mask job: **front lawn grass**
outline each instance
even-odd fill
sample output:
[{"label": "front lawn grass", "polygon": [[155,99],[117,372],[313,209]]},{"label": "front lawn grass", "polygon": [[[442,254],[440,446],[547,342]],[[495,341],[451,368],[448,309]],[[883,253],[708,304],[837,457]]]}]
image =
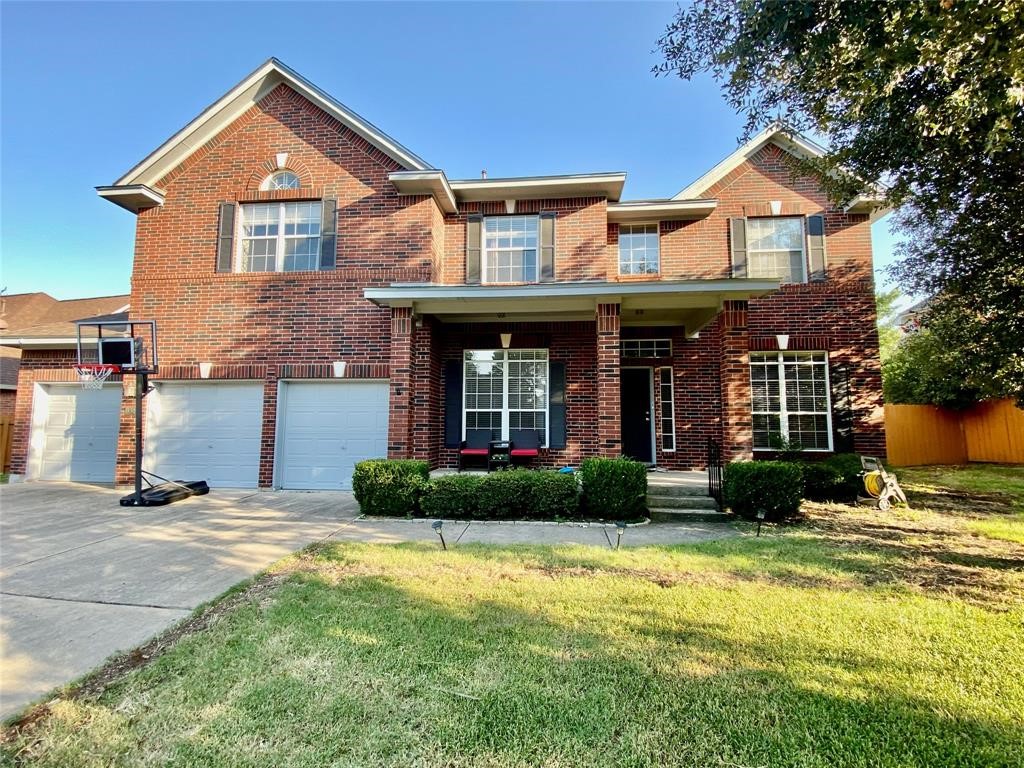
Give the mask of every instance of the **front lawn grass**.
[{"label": "front lawn grass", "polygon": [[1022,766],[1024,732],[1024,546],[978,536],[964,526],[973,518],[922,505],[889,513],[835,505],[808,505],[806,523],[751,534],[701,545],[612,551],[585,547],[497,548],[463,545],[445,553],[434,545],[324,545],[285,560],[251,587],[228,597],[234,606],[102,691],[64,697],[4,737],[6,759],[33,766],[823,766]]}]

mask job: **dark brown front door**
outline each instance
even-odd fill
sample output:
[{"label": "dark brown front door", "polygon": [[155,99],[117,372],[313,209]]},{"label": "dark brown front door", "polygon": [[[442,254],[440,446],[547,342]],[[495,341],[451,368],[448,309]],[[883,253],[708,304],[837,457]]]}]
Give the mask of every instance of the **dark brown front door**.
[{"label": "dark brown front door", "polygon": [[621,434],[623,455],[648,464],[653,464],[652,443],[652,415],[651,384],[652,368],[627,368],[621,370]]}]

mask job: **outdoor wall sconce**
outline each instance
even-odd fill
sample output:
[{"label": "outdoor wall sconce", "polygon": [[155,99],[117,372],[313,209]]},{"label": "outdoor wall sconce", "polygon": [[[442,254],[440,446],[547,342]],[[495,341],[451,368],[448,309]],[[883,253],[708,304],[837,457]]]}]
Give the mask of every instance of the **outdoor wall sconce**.
[{"label": "outdoor wall sconce", "polygon": [[212,362],[199,362],[198,365],[201,379],[209,379],[212,371]]},{"label": "outdoor wall sconce", "polygon": [[341,378],[345,376],[346,367],[347,365],[346,361],[335,361],[332,363],[333,375],[336,378]]},{"label": "outdoor wall sconce", "polygon": [[776,335],[776,339],[779,350],[788,350],[789,336],[788,334],[780,334]]},{"label": "outdoor wall sconce", "polygon": [[501,345],[503,349],[509,349],[511,343],[512,333],[501,333],[500,336],[501,341]]}]

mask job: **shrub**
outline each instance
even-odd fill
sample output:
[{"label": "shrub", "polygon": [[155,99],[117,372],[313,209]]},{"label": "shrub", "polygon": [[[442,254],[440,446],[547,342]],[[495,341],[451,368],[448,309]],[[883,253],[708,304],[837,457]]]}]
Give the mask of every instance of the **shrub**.
[{"label": "shrub", "polygon": [[582,461],[580,471],[583,493],[583,508],[588,517],[602,519],[628,520],[643,517],[646,511],[647,467],[643,463],[624,458],[613,459],[601,458],[589,458]]},{"label": "shrub", "polygon": [[480,486],[484,478],[478,475],[454,474],[440,477],[430,481],[420,500],[420,508],[424,516],[434,518],[472,519],[478,516],[481,496]]},{"label": "shrub", "polygon": [[833,501],[842,499],[843,474],[833,466],[823,462],[798,462],[802,475],[803,498],[816,501]]},{"label": "shrub", "polygon": [[803,488],[802,468],[794,462],[771,461],[732,462],[725,467],[724,490],[725,502],[738,516],[755,520],[758,510],[765,509],[767,521],[778,521],[798,514]]},{"label": "shrub", "polygon": [[550,519],[579,517],[579,500],[575,476],[551,471],[507,470],[489,474],[480,479],[477,516],[481,519]]},{"label": "shrub", "polygon": [[363,514],[382,516],[411,516],[417,513],[420,495],[427,485],[429,478],[429,467],[426,461],[404,460],[387,460],[380,459],[358,462],[353,475],[353,492]]},{"label": "shrub", "polygon": [[836,490],[836,500],[853,501],[863,490],[863,481],[861,477],[862,468],[859,455],[854,453],[843,453],[831,456],[823,463],[833,468],[842,476]]}]

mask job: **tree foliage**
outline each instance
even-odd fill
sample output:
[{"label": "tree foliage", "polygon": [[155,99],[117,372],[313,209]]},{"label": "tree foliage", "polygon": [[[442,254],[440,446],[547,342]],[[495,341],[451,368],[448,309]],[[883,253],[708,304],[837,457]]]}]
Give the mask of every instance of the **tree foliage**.
[{"label": "tree foliage", "polygon": [[898,344],[900,337],[900,333],[897,323],[898,313],[896,309],[896,303],[901,295],[898,287],[885,291],[876,292],[876,313],[880,352],[880,357],[884,361],[890,357]]},{"label": "tree foliage", "polygon": [[699,0],[679,11],[659,43],[665,59],[655,71],[687,78],[708,71],[721,83],[728,103],[746,117],[746,136],[775,121],[825,137],[830,148],[824,158],[801,161],[795,170],[815,173],[836,202],[882,191],[889,206],[903,206],[897,224],[904,237],[895,274],[907,293],[937,297],[927,319],[940,343],[978,347],[970,366],[1007,393],[1024,400],[1024,94],[1024,0],[905,0],[881,3],[875,0]]}]

